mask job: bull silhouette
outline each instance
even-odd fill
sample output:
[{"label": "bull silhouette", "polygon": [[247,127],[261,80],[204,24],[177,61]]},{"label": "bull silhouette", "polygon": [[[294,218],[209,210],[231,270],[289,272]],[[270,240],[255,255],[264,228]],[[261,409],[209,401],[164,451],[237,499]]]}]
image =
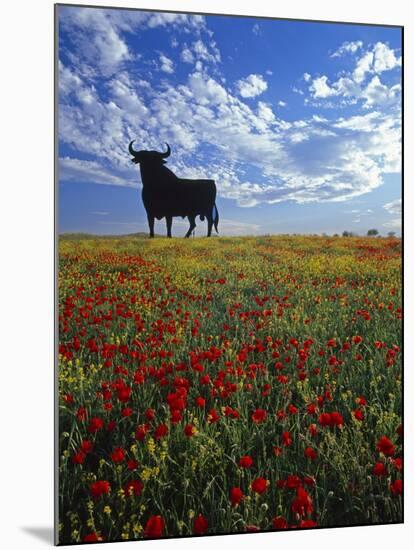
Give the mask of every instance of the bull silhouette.
[{"label": "bull silhouette", "polygon": [[185,237],[189,237],[196,226],[195,219],[199,215],[201,220],[207,219],[208,227],[207,236],[210,237],[213,225],[218,234],[218,228],[219,214],[215,203],[217,190],[214,180],[195,180],[178,178],[166,165],[166,158],[170,156],[171,150],[168,144],[166,152],[150,151],[135,151],[132,146],[135,141],[131,141],[129,145],[129,152],[133,158],[132,162],[140,165],[141,178],[143,186],[142,193],[142,198],[147,214],[150,233],[150,237],[154,237],[154,220],[166,217],[167,235],[171,239],[172,217],[188,217],[190,225]]}]

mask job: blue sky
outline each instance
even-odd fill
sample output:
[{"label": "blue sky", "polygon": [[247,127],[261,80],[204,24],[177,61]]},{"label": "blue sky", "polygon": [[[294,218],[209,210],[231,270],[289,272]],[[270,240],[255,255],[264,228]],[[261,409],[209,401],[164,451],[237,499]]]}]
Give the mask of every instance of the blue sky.
[{"label": "blue sky", "polygon": [[[104,234],[122,234],[148,230],[142,202],[140,170],[131,163],[127,148],[133,138],[137,149],[164,149],[167,141],[173,150],[167,165],[181,177],[206,177],[216,179],[221,235],[285,233],[341,233],[346,229],[361,234],[374,227],[384,234],[390,231],[401,232],[401,31],[397,28],[248,18],[59,6],[59,231]],[[189,226],[187,220],[174,219],[173,235],[183,235]],[[197,236],[206,233],[205,222],[197,221]],[[165,234],[165,220],[156,223],[156,233]]]}]

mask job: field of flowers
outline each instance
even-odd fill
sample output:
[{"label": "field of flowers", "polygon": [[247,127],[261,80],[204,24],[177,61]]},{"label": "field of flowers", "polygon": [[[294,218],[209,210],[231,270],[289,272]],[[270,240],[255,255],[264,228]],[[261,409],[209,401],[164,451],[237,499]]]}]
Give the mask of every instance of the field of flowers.
[{"label": "field of flowers", "polygon": [[60,239],[59,288],[59,543],[116,540],[398,522],[402,521],[401,241],[397,239],[306,237],[207,238],[203,239],[128,238]]}]

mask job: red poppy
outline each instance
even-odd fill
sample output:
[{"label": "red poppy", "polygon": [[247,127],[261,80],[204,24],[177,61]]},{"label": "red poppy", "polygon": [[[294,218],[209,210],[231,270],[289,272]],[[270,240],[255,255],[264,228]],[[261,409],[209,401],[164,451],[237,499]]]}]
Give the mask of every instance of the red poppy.
[{"label": "red poppy", "polygon": [[313,423],[309,425],[308,429],[311,436],[311,437],[315,437],[316,436],[318,432],[318,428],[317,428],[316,424]]},{"label": "red poppy", "polygon": [[132,389],[131,388],[127,386],[123,386],[118,389],[117,394],[118,400],[122,402],[126,402],[129,401],[132,391]]},{"label": "red poppy", "polygon": [[97,417],[96,417],[91,418],[91,419],[87,429],[89,430],[87,431],[91,433],[95,433],[98,431],[103,428],[104,424],[103,420],[101,418]]},{"label": "red poppy", "polygon": [[298,413],[298,408],[292,404],[289,404],[287,408],[289,414],[294,415]]},{"label": "red poppy", "polygon": [[184,432],[187,437],[191,437],[195,435],[196,433],[196,428],[191,424],[185,425]]},{"label": "red poppy", "polygon": [[168,433],[168,428],[166,424],[161,424],[155,429],[154,434],[154,438],[158,440],[159,439],[166,436]]},{"label": "red poppy", "polygon": [[125,459],[125,452],[123,448],[121,447],[117,447],[119,448],[115,448],[111,455],[111,457],[112,461],[116,463],[120,463],[124,461]]},{"label": "red poppy", "polygon": [[290,432],[286,431],[282,433],[281,440],[282,445],[287,447],[288,446],[292,445],[293,440],[292,440]]},{"label": "red poppy", "polygon": [[268,484],[268,480],[264,479],[266,478],[259,477],[259,478],[254,479],[251,484],[251,487],[253,491],[261,495],[262,494],[266,491]]},{"label": "red poppy", "polygon": [[237,506],[240,503],[244,497],[244,495],[242,491],[239,487],[233,487],[230,492],[230,499],[233,507]]},{"label": "red poppy", "polygon": [[74,398],[72,394],[65,394],[63,397],[64,401],[69,405],[73,404],[74,402]]},{"label": "red poppy", "polygon": [[392,483],[390,485],[390,490],[393,496],[397,496],[402,495],[403,489],[402,479],[397,479]]},{"label": "red poppy", "polygon": [[318,418],[318,421],[321,426],[338,427],[342,426],[344,421],[343,418],[342,414],[336,411],[335,411],[331,413],[327,413],[325,412],[320,414]]},{"label": "red poppy", "polygon": [[282,448],[277,446],[273,446],[273,452],[276,457],[281,456],[283,451]]},{"label": "red poppy", "polygon": [[127,466],[128,470],[134,470],[138,468],[139,464],[137,460],[132,459],[127,462]]},{"label": "red poppy", "polygon": [[306,447],[304,453],[305,457],[313,461],[317,458],[317,453],[313,448],[309,447]]},{"label": "red poppy", "polygon": [[324,412],[320,414],[318,418],[318,423],[322,426],[330,426],[331,424],[331,417],[330,413],[329,413]]},{"label": "red poppy", "polygon": [[330,413],[331,419],[331,426],[342,426],[344,421],[343,422],[343,417],[339,412],[333,411],[335,412]]},{"label": "red poppy", "polygon": [[253,422],[257,424],[261,423],[265,421],[267,416],[267,412],[263,409],[259,409],[261,408],[257,409],[252,413],[252,418]]},{"label": "red poppy", "polygon": [[130,480],[124,485],[123,489],[126,496],[140,496],[142,492],[143,487],[143,483],[139,480]]},{"label": "red poppy", "polygon": [[364,396],[360,396],[356,398],[355,401],[360,407],[365,407],[367,403],[367,402]]},{"label": "red poppy", "polygon": [[379,462],[374,465],[372,473],[376,476],[378,477],[383,476],[387,476],[387,471],[386,466],[381,462]]},{"label": "red poppy", "polygon": [[356,420],[357,419],[359,421],[363,421],[365,417],[364,413],[361,409],[357,409],[353,411],[353,414]]},{"label": "red poppy", "polygon": [[200,397],[196,397],[195,402],[196,406],[200,408],[204,408],[206,404],[206,400],[203,397],[199,396]]},{"label": "red poppy", "polygon": [[144,531],[144,536],[148,538],[158,538],[162,536],[165,528],[165,523],[161,515],[156,515],[154,516],[150,516],[147,521]]},{"label": "red poppy", "polygon": [[286,488],[291,489],[296,489],[302,485],[301,480],[298,475],[288,475],[285,481],[285,484]]},{"label": "red poppy", "polygon": [[215,409],[210,409],[208,413],[208,422],[211,423],[215,423],[219,421],[220,420],[220,416]]},{"label": "red poppy", "polygon": [[278,516],[273,519],[273,525],[274,529],[283,530],[281,529],[286,529],[288,528],[288,524],[287,520],[283,517],[282,516]]},{"label": "red poppy", "polygon": [[291,507],[293,512],[301,516],[305,516],[312,513],[313,509],[313,503],[311,498],[307,491],[301,487],[298,486],[296,496],[292,503]]},{"label": "red poppy", "polygon": [[76,414],[78,420],[80,421],[84,421],[85,420],[87,416],[87,412],[86,408],[80,406],[77,412],[77,416]]},{"label": "red poppy", "polygon": [[79,451],[72,456],[72,462],[75,464],[79,464],[77,465],[83,464],[86,457],[86,455],[83,451]]},{"label": "red poppy", "polygon": [[172,410],[171,409],[170,417],[170,421],[172,424],[176,424],[180,422],[182,419],[182,414],[180,410],[176,409]]},{"label": "red poppy", "polygon": [[115,420],[110,421],[107,425],[107,430],[110,431],[114,431],[117,425]]},{"label": "red poppy", "polygon": [[403,463],[402,458],[395,458],[397,459],[392,459],[392,462],[396,469],[400,471],[403,469]]},{"label": "red poppy", "polygon": [[84,536],[83,541],[86,542],[97,542],[105,540],[97,533],[91,533],[89,534]]},{"label": "red poppy", "polygon": [[308,476],[304,476],[303,479],[303,483],[306,485],[310,486],[314,486],[316,485],[316,481],[314,477]]},{"label": "red poppy", "polygon": [[135,437],[138,441],[142,441],[144,440],[149,429],[150,428],[146,425],[141,425],[136,428]]},{"label": "red poppy", "polygon": [[253,464],[253,459],[248,455],[244,455],[246,456],[242,456],[239,461],[239,467],[244,468],[250,468]]},{"label": "red poppy", "polygon": [[308,519],[306,520],[301,520],[299,524],[299,527],[302,528],[310,528],[317,527],[317,523],[315,521]]},{"label": "red poppy", "polygon": [[155,418],[155,410],[151,408],[148,408],[145,412],[145,416],[146,420],[151,421]]},{"label": "red poppy", "polygon": [[393,456],[393,455],[395,451],[395,447],[388,437],[384,436],[382,436],[377,443],[376,447],[377,451],[381,452],[386,456]]},{"label": "red poppy", "polygon": [[81,444],[81,449],[85,454],[92,452],[93,446],[92,442],[88,440],[83,440]]},{"label": "red poppy", "polygon": [[110,490],[110,483],[104,480],[100,480],[95,482],[90,486],[90,490],[93,497],[98,498],[102,496],[102,495],[109,494]]},{"label": "red poppy", "polygon": [[196,535],[203,535],[207,532],[208,526],[208,521],[206,517],[205,517],[201,514],[199,514],[194,520],[193,533]]}]

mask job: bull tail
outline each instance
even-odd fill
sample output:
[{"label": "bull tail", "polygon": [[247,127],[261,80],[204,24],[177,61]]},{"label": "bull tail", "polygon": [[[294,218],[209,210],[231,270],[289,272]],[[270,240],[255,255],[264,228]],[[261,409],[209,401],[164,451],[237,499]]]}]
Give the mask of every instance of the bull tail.
[{"label": "bull tail", "polygon": [[218,232],[219,215],[218,210],[216,204],[214,204],[215,214],[213,221],[214,227],[217,234]]}]

